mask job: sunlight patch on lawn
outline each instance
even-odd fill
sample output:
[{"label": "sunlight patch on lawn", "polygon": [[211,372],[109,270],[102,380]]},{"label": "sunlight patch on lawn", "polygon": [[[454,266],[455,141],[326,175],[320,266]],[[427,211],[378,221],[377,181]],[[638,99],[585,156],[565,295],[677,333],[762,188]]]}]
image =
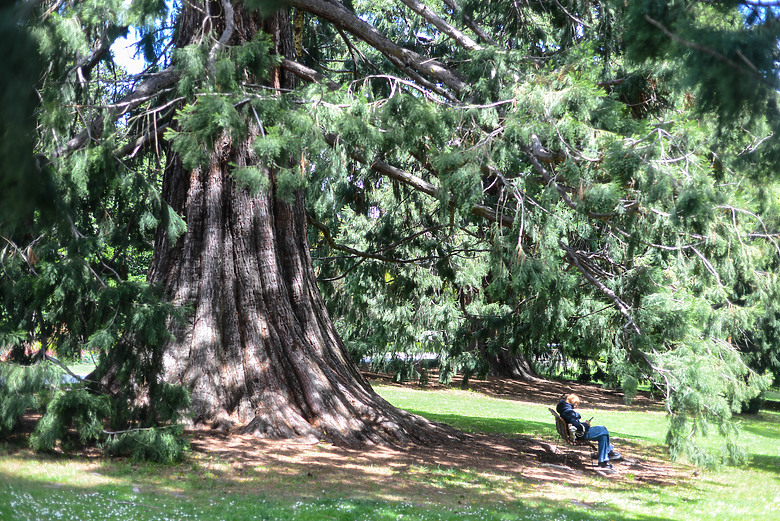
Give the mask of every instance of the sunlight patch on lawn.
[{"label": "sunlight patch on lawn", "polygon": [[96,473],[96,465],[87,461],[72,459],[47,459],[46,456],[36,455],[32,458],[28,458],[12,456],[0,456],[0,480],[4,479],[10,481],[17,479],[22,479],[35,482],[46,483],[59,483],[74,487],[113,484],[120,482],[116,479]]}]

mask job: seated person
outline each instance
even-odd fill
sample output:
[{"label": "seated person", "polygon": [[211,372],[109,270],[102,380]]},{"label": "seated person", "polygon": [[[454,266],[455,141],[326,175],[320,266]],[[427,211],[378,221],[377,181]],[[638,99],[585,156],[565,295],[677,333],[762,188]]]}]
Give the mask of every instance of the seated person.
[{"label": "seated person", "polygon": [[566,422],[568,426],[572,426],[576,428],[575,437],[589,440],[596,440],[598,443],[598,467],[611,469],[610,460],[616,461],[622,459],[620,455],[614,451],[610,441],[609,433],[606,427],[602,426],[591,426],[589,421],[585,422],[581,422],[581,415],[574,410],[581,402],[580,398],[574,394],[569,394],[562,397],[556,408],[557,412]]}]

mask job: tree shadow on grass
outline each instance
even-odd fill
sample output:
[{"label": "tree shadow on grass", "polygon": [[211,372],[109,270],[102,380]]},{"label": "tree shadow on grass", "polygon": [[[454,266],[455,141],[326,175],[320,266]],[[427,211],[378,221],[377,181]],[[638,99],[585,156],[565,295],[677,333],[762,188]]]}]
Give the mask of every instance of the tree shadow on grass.
[{"label": "tree shadow on grass", "polygon": [[780,430],[776,427],[772,428],[767,426],[753,425],[742,425],[742,431],[748,432],[757,436],[769,439],[780,440]]},{"label": "tree shadow on grass", "polygon": [[404,408],[409,412],[422,416],[434,421],[446,424],[467,432],[476,432],[508,435],[513,436],[521,435],[528,436],[551,436],[556,435],[555,425],[553,417],[549,415],[550,421],[546,422],[527,420],[520,418],[510,418],[512,419],[489,417],[482,417],[467,415],[437,413],[409,408]]},{"label": "tree shadow on grass", "polygon": [[758,455],[750,455],[750,468],[780,475],[780,456]]},{"label": "tree shadow on grass", "polygon": [[310,445],[281,440],[265,440],[247,436],[218,434],[208,431],[193,431],[192,447],[194,459],[200,466],[192,472],[210,475],[213,479],[231,481],[238,486],[249,485],[258,487],[276,496],[292,493],[309,497],[322,497],[323,491],[338,496],[355,497],[386,501],[410,501],[416,504],[434,503],[454,507],[463,504],[500,504],[530,497],[544,500],[552,487],[563,484],[573,487],[586,487],[593,482],[605,479],[630,486],[678,486],[690,477],[690,469],[647,457],[640,446],[626,446],[626,462],[616,466],[614,474],[606,475],[594,467],[588,453],[571,454],[569,448],[558,443],[555,436],[533,437],[472,434],[467,441],[454,439],[449,443],[434,446],[370,447],[360,449],[340,447],[325,443]]},{"label": "tree shadow on grass", "polygon": [[[246,435],[220,433],[209,430],[188,432],[193,447],[185,462],[177,465],[158,465],[97,457],[91,453],[73,457],[57,454],[40,456],[28,450],[10,448],[6,453],[25,461],[28,467],[74,461],[118,485],[73,487],[73,493],[89,499],[88,503],[138,508],[153,512],[163,508],[175,506],[173,518],[222,519],[219,506],[225,497],[254,504],[269,501],[279,503],[266,516],[284,519],[307,519],[289,505],[304,504],[307,508],[354,512],[356,516],[333,515],[334,519],[383,519],[357,513],[375,510],[392,513],[416,504],[412,519],[447,519],[453,511],[462,519],[506,519],[509,511],[512,519],[542,519],[587,520],[598,519],[664,521],[661,517],[646,517],[619,509],[610,504],[575,500],[571,497],[588,497],[588,488],[607,479],[608,487],[623,490],[683,485],[689,476],[684,468],[667,464],[641,444],[625,442],[620,450],[632,461],[617,465],[614,474],[604,475],[594,468],[587,452],[574,453],[559,441],[550,417],[550,423],[521,420],[498,420],[500,432],[532,432],[533,436],[471,433],[467,439],[434,446],[423,446],[344,448],[325,443],[309,444],[286,440],[265,440]],[[470,420],[475,430],[497,423],[497,419],[440,415],[433,419],[451,424]],[[63,491],[67,485],[30,480],[23,488]],[[20,481],[11,469],[0,465],[0,486]],[[201,515],[192,515],[182,504],[190,501]],[[564,483],[574,496],[553,492]],[[83,516],[67,514],[69,518],[105,518],[101,516]],[[122,518],[148,519],[130,512]],[[243,519],[236,512],[227,519]]]},{"label": "tree shadow on grass", "polygon": [[[662,448],[620,439],[620,449],[628,460],[617,465],[614,473],[606,476],[594,468],[587,453],[573,451],[559,441],[551,414],[549,422],[425,413],[428,418],[476,432],[488,430],[494,434],[471,434],[469,438],[435,446],[423,446],[344,448],[325,443],[306,444],[288,440],[264,440],[251,436],[220,433],[211,430],[189,431],[193,448],[184,464],[165,466],[99,459],[89,459],[98,473],[124,483],[125,489],[135,487],[181,501],[210,501],[218,505],[221,497],[247,498],[254,503],[270,498],[281,505],[302,504],[360,512],[374,508],[379,512],[398,512],[409,504],[442,516],[430,519],[448,519],[450,511],[462,513],[485,509],[493,514],[472,516],[476,519],[506,519],[509,511],[512,519],[544,519],[585,520],[598,519],[664,521],[663,517],[645,516],[619,509],[611,504],[575,500],[571,497],[588,497],[592,485],[618,490],[654,489],[668,486],[685,487],[690,469],[668,463]],[[559,493],[562,483],[577,496]],[[333,519],[353,519],[361,516],[333,515]],[[307,519],[287,514],[266,517]],[[5,473],[0,464],[0,486]],[[198,519],[222,519],[217,515]],[[418,513],[417,520],[430,518]],[[383,519],[366,515],[365,519]]]},{"label": "tree shadow on grass", "polygon": [[[528,437],[551,441],[555,443],[562,443],[558,436],[552,414],[549,422],[527,420],[516,418],[510,419],[449,414],[434,413],[406,408],[410,412],[423,416],[431,420],[443,423],[468,432],[474,432],[503,435],[511,437],[515,436]],[[652,438],[623,433],[610,429],[611,436],[614,444],[628,445],[656,459],[662,459],[668,457],[668,452],[665,446],[660,445]],[[642,445],[642,441],[650,442]],[[629,442],[627,438],[634,440]]]},{"label": "tree shadow on grass", "polygon": [[765,416],[760,418],[752,417],[744,418],[748,421],[742,422],[742,430],[760,437],[771,439],[780,440],[780,420],[773,416]]}]

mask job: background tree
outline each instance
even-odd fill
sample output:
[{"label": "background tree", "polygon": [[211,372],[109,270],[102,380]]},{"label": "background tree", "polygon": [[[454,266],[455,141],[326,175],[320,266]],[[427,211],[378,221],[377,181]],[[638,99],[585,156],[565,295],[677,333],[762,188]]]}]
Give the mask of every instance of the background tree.
[{"label": "background tree", "polygon": [[[738,343],[765,313],[776,255],[773,202],[767,173],[774,167],[775,90],[773,9],[734,2],[652,3],[628,6],[622,2],[457,2],[293,0],[279,4],[187,3],[169,16],[163,3],[108,4],[95,1],[40,6],[17,20],[37,42],[45,74],[37,84],[40,102],[37,150],[41,171],[61,193],[53,222],[38,214],[26,227],[27,244],[8,241],[2,331],[18,345],[37,340],[43,348],[86,343],[103,351],[93,388],[135,408],[116,415],[126,426],[170,421],[183,403],[173,383],[191,392],[193,420],[218,426],[241,424],[247,431],[270,436],[308,435],[342,442],[424,440],[443,435],[435,427],[389,406],[374,393],[348,358],[318,292],[306,235],[306,209],[316,247],[323,287],[348,341],[362,336],[397,351],[413,340],[431,342],[467,371],[479,371],[496,352],[532,355],[557,344],[568,355],[604,359],[608,379],[631,394],[642,380],[662,392],[672,419],[669,441],[674,453],[698,454],[689,437],[713,422],[728,434],[731,414],[767,384],[744,363]],[[761,86],[760,95],[724,103],[725,87],[710,88],[689,75],[701,55],[713,57],[712,67],[741,68],[752,72],[738,80]],[[113,65],[109,45],[130,26],[141,27],[149,68],[142,77],[125,77]],[[138,279],[149,246],[151,228],[157,228],[147,283]]]}]

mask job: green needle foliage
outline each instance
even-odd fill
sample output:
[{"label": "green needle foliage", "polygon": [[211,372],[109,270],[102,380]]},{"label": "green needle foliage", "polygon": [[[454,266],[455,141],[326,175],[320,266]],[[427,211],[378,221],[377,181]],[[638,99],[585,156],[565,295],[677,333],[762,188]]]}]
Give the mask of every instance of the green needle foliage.
[{"label": "green needle foliage", "polygon": [[[673,26],[674,38],[644,18],[654,13],[651,3],[566,3],[567,13],[530,2],[519,11],[508,2],[464,3],[455,18],[477,20],[501,46],[465,52],[403,7],[389,5],[378,15],[371,1],[354,5],[387,34],[427,57],[457,62],[470,87],[464,103],[423,95],[394,78],[365,73],[369,79],[351,84],[353,92],[325,91],[311,124],[337,126],[340,146],[313,153],[323,180],[342,175],[338,183],[315,182],[309,196],[314,220],[328,227],[314,229],[315,256],[330,309],[355,356],[395,370],[397,379],[426,375],[420,353],[438,354],[443,381],[457,370],[468,376],[503,370],[496,357],[508,352],[534,361],[556,353],[585,373],[630,394],[646,382],[665,395],[672,420],[668,440],[674,457],[685,453],[703,465],[740,458],[733,442],[720,457],[696,449],[696,437],[715,431],[733,441],[736,431],[728,420],[768,385],[778,345],[759,332],[771,323],[762,294],[774,286],[777,256],[772,148],[776,95],[771,74],[740,77],[720,55],[755,56],[744,49],[775,56],[778,34],[768,29],[775,17],[772,9],[740,11],[733,4],[699,3],[691,10],[660,1],[659,23]],[[376,155],[398,168],[433,181],[438,191],[433,200],[398,180],[376,175],[367,159]],[[512,222],[499,227],[473,216],[480,202]],[[369,57],[353,65],[380,62],[370,47],[361,49]],[[706,80],[714,74],[726,88]],[[312,24],[310,32],[328,31]]]},{"label": "green needle foliage", "polygon": [[[36,365],[2,364],[0,368],[0,433],[9,433],[18,428],[24,415],[33,411],[42,414],[30,438],[30,446],[38,451],[49,452],[58,448],[67,451],[94,444],[103,448],[107,454],[130,456],[134,458],[164,462],[180,461],[187,446],[181,438],[182,428],[176,422],[179,410],[187,406],[187,395],[181,388],[169,386],[157,398],[168,407],[166,416],[159,418],[154,427],[125,429],[120,431],[106,431],[107,422],[117,423],[117,419],[127,412],[114,410],[122,405],[107,395],[90,391],[86,386],[87,382],[73,382],[64,378],[65,374],[59,367],[47,361]],[[158,411],[166,409],[159,406]]]},{"label": "green needle foliage", "polygon": [[[140,454],[129,441],[135,429],[160,425],[164,432],[156,434],[167,452],[145,451],[144,456],[166,460],[181,456],[182,442],[165,439],[177,417],[165,404],[160,414],[155,410],[166,396],[178,414],[187,407],[186,393],[154,383],[158,363],[152,349],[169,336],[164,320],[181,313],[160,298],[159,291],[144,281],[155,228],[166,225],[174,237],[186,229],[180,217],[169,210],[158,189],[159,158],[118,156],[116,136],[139,123],[130,117],[116,122],[107,119],[87,131],[105,138],[70,154],[68,140],[84,130],[84,122],[96,117],[129,88],[113,62],[107,46],[127,30],[122,22],[151,14],[132,7],[129,13],[116,2],[71,3],[59,10],[41,2],[25,11],[21,2],[10,5],[5,23],[14,30],[3,31],[3,51],[21,63],[7,89],[6,109],[22,110],[19,116],[6,113],[4,131],[15,151],[2,150],[2,208],[10,211],[0,216],[3,243],[0,252],[0,345],[8,361],[0,364],[3,432],[13,431],[24,412],[37,411],[43,415],[30,441],[34,449],[45,450],[112,441],[111,452],[118,452],[118,439],[124,440],[123,452]],[[89,386],[62,384],[62,375],[45,362],[53,354],[64,360],[79,359],[83,351],[93,353],[104,364],[120,354],[131,336],[150,348],[146,353],[133,352],[124,366],[141,366],[142,383],[120,374],[124,393],[109,393],[92,379]],[[158,392],[152,407],[138,407],[128,398],[134,389],[151,384]],[[8,122],[32,121],[38,117],[38,130],[13,128]],[[33,170],[22,162],[33,159],[33,150],[37,155]],[[18,102],[33,97],[37,103]],[[145,8],[160,11],[160,5]]]}]

